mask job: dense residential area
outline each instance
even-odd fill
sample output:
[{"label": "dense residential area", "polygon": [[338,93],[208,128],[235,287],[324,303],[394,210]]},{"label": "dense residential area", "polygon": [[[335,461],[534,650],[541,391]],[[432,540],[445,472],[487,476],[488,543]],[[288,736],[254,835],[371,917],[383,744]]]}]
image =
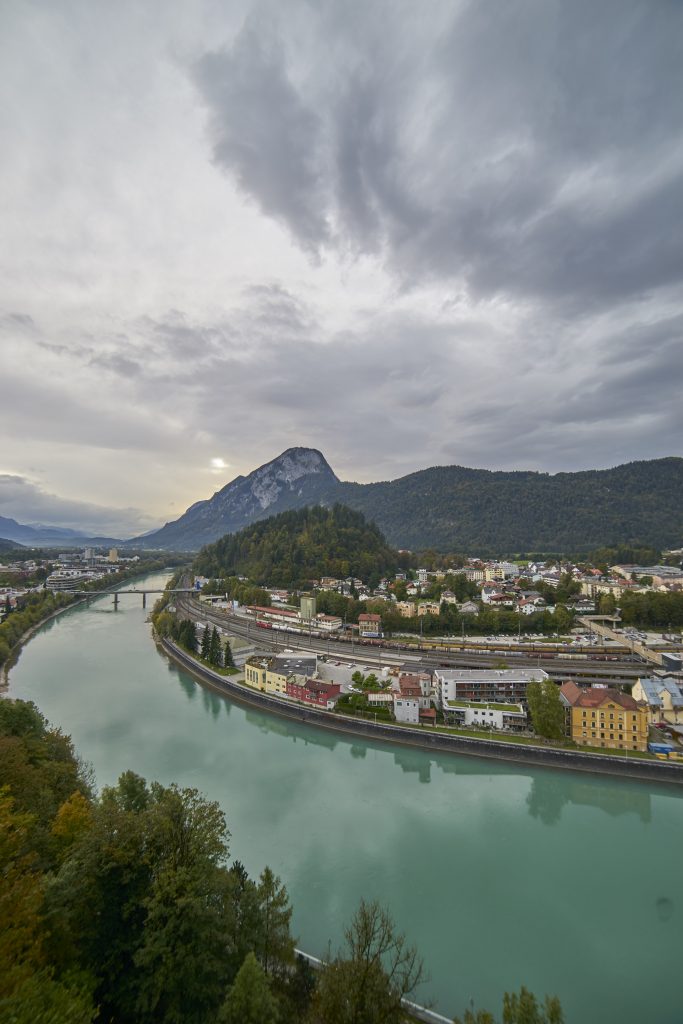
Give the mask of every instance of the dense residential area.
[{"label": "dense residential area", "polygon": [[[202,605],[226,616],[225,635],[236,620],[251,630],[251,646],[240,667],[245,685],[285,700],[333,712],[406,726],[448,730],[492,738],[516,737],[518,742],[546,742],[602,752],[646,753],[670,760],[683,758],[683,681],[681,677],[681,611],[683,607],[683,570],[676,564],[680,552],[668,552],[665,563],[607,562],[599,564],[561,560],[500,560],[431,556],[416,568],[407,567],[373,581],[354,575],[343,578],[326,574],[306,581],[305,587],[259,586],[245,576],[212,579],[198,574],[193,581]],[[499,651],[501,658],[485,667],[438,667],[419,660],[420,651],[444,649],[453,644],[476,655]],[[363,653],[374,648],[416,651],[403,665],[391,662],[376,668],[363,662]],[[643,613],[667,616],[667,624],[654,630],[628,624]],[[181,646],[197,650],[209,623],[186,621],[193,636]],[[591,681],[590,664],[615,662],[611,678]],[[638,675],[619,676],[619,658],[640,658]],[[586,662],[586,679],[570,675],[562,658]],[[532,649],[539,652],[537,667],[515,666],[514,659]],[[331,642],[350,644],[350,658],[329,654]],[[560,667],[550,675],[540,664],[546,653]],[[291,645],[287,650],[274,650],[270,640]],[[317,651],[303,649],[317,641]]]}]

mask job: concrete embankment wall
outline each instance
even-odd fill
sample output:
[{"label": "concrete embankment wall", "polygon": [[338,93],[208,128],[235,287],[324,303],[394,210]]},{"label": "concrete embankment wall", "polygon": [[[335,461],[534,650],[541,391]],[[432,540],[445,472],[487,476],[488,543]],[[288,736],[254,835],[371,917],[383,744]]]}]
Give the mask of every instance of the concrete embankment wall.
[{"label": "concrete embankment wall", "polygon": [[296,721],[348,735],[363,736],[369,739],[418,747],[425,750],[516,762],[531,765],[623,777],[653,782],[683,784],[683,766],[661,761],[651,761],[635,758],[599,755],[582,752],[480,739],[431,731],[429,727],[411,728],[337,715],[324,710],[293,703],[256,690],[221,675],[205,667],[169,640],[163,638],[161,645],[166,654],[210,686],[244,704]]}]

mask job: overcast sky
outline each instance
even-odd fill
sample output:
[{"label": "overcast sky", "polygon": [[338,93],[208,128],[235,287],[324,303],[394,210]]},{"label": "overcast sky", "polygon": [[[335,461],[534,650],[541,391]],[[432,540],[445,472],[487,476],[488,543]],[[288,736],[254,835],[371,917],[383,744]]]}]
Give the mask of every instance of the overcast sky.
[{"label": "overcast sky", "polygon": [[683,453],[683,4],[661,0],[409,0],[146,0],[2,0],[0,18],[0,515],[131,535],[175,518],[190,504],[295,444],[319,448],[342,479],[379,480],[438,464],[559,471]]}]

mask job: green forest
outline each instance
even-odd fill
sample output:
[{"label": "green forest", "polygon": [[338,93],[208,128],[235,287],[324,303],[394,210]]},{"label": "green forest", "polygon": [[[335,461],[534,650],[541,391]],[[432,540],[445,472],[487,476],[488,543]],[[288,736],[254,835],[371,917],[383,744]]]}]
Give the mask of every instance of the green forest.
[{"label": "green forest", "polygon": [[[129,770],[97,794],[90,769],[79,760],[69,737],[49,725],[32,702],[0,700],[0,1020],[9,1024],[207,1024],[408,1024],[401,999],[417,1001],[428,975],[421,957],[378,903],[362,901],[345,928],[343,945],[317,973],[296,953],[291,927],[292,909],[285,886],[267,866],[256,880],[239,861],[230,860],[230,834],[223,810],[194,789],[149,782]],[[540,1002],[525,989],[504,996],[503,1024],[562,1024],[562,1010],[555,997]],[[464,1015],[464,1024],[496,1024],[492,1014],[469,1008]]]},{"label": "green forest", "polygon": [[432,547],[440,551],[465,551],[470,554],[498,555],[502,552],[586,552],[594,548],[632,543],[648,544],[656,548],[680,546],[683,539],[683,458],[669,458],[625,464],[614,469],[552,474],[532,472],[495,472],[456,466],[431,468],[388,482],[367,484],[341,483],[334,488],[334,499],[357,509],[376,522],[391,544],[416,550]]},{"label": "green forest", "polygon": [[310,580],[326,576],[341,578],[356,576],[375,585],[381,577],[397,569],[398,554],[388,546],[379,529],[361,514],[341,505],[335,505],[330,508],[314,507],[285,512],[253,524],[235,534],[228,535],[202,549],[196,557],[193,567],[195,572],[213,578],[243,575],[255,584],[288,587],[305,586]]}]

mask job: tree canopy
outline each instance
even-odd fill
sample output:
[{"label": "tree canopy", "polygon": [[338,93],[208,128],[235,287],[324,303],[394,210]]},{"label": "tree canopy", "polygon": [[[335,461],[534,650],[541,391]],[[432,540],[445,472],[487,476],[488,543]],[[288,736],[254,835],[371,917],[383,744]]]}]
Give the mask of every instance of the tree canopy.
[{"label": "tree canopy", "polygon": [[394,571],[398,563],[398,556],[387,544],[378,528],[365,520],[364,516],[341,505],[334,505],[331,509],[318,506],[288,512],[257,522],[235,534],[228,535],[201,550],[194,563],[195,572],[212,578],[245,575],[254,583],[288,587],[305,584],[312,579],[327,576],[338,578],[357,576],[365,580]]}]

